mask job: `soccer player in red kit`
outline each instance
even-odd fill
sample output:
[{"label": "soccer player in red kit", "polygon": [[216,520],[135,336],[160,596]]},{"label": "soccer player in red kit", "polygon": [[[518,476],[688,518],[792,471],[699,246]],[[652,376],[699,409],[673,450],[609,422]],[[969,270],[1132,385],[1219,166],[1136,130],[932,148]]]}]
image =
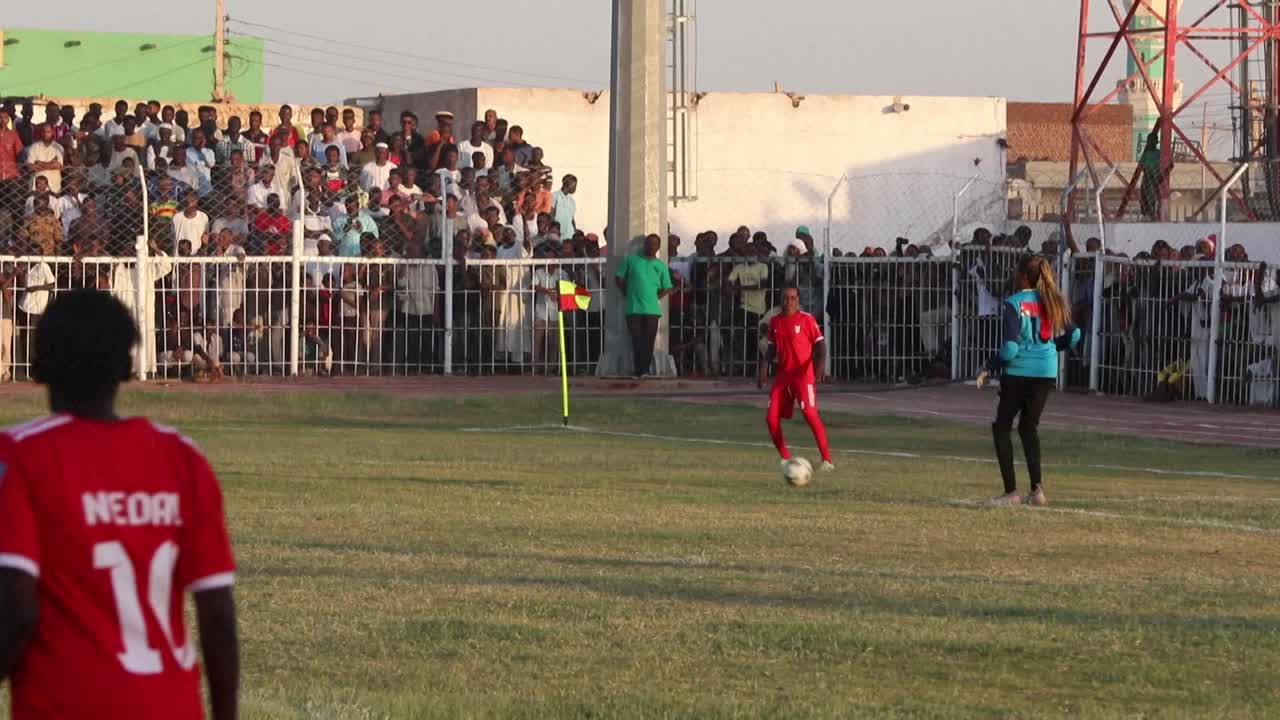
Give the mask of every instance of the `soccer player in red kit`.
[{"label": "soccer player in red kit", "polygon": [[47,718],[158,720],[204,718],[197,654],[184,622],[184,594],[193,594],[213,719],[236,718],[239,675],[233,584],[234,561],[224,519],[220,487],[206,460],[186,437],[141,418],[118,418],[114,407],[118,385],[130,376],[131,352],[139,334],[127,309],[111,296],[91,289],[60,293],[40,319],[35,332],[33,375],[46,386],[53,415],[0,432],[0,679],[10,678],[12,719]]},{"label": "soccer player in red kit", "polygon": [[818,411],[815,385],[825,379],[826,345],[822,332],[813,316],[800,310],[799,290],[795,287],[787,287],[783,293],[782,312],[770,320],[768,337],[770,342],[765,362],[760,365],[758,384],[763,389],[768,368],[776,358],[777,366],[766,419],[771,438],[784,463],[792,458],[782,432],[781,419],[791,419],[796,403],[799,407],[814,436],[823,460],[822,471],[834,470],[825,428]]}]

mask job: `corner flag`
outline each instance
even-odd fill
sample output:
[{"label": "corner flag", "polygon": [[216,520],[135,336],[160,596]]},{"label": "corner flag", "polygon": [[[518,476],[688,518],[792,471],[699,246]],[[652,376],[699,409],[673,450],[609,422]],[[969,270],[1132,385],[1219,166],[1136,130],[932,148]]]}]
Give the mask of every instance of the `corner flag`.
[{"label": "corner flag", "polygon": [[572,312],[578,310],[587,310],[591,302],[591,296],[589,290],[570,281],[562,280],[558,282],[559,302],[558,322],[559,336],[559,351],[561,370],[563,423],[567,428],[569,415],[568,375],[564,326],[564,312]]},{"label": "corner flag", "polygon": [[571,312],[577,310],[586,310],[590,306],[591,298],[590,291],[569,281],[561,280],[559,284],[560,312]]}]

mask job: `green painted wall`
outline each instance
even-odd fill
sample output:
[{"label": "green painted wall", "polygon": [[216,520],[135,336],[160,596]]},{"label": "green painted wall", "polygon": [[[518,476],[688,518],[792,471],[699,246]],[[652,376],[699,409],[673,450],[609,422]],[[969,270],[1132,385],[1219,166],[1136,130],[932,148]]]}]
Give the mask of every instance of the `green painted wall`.
[{"label": "green painted wall", "polygon": [[[69,97],[118,97],[135,100],[156,99],[167,102],[205,102],[210,99],[213,83],[213,41],[211,36],[84,32],[74,31],[4,28],[3,66],[0,70],[0,95],[39,95]],[[238,103],[261,103],[263,99],[263,40],[238,36],[228,39],[228,87]],[[155,49],[140,50],[146,44],[155,44]],[[75,40],[80,46],[65,46]]]},{"label": "green painted wall", "polygon": [[[1159,119],[1159,110],[1151,102],[1145,85],[1139,80],[1139,90],[1137,94],[1144,99],[1145,109],[1135,107],[1133,131],[1134,157],[1140,157],[1145,148],[1147,138]],[[1165,48],[1164,33],[1145,32],[1134,37],[1134,46],[1144,61],[1157,55]],[[1140,10],[1131,21],[1132,29],[1149,31],[1156,28],[1164,28],[1163,24],[1148,12]],[[1163,55],[1149,66],[1148,73],[1158,88],[1165,72],[1165,61]],[[1139,64],[1136,58],[1130,53],[1127,64],[1127,74],[1132,75],[1139,72]],[[1164,8],[1158,2],[1154,6]]]}]

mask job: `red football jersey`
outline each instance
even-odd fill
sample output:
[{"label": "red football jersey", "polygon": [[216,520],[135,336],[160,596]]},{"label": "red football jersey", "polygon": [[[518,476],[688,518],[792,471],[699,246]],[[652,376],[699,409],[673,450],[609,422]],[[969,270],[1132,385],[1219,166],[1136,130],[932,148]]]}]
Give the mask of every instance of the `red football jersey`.
[{"label": "red football jersey", "polygon": [[770,321],[769,338],[776,348],[777,369],[776,380],[812,384],[815,379],[812,361],[814,346],[825,338],[813,315],[801,311],[789,316],[781,312]]},{"label": "red football jersey", "polygon": [[220,486],[206,460],[187,438],[143,419],[98,422],[57,414],[0,433],[0,566],[17,569],[38,578],[40,616],[34,635],[12,678],[12,718],[27,718],[203,718],[195,643],[184,627],[184,594],[232,585],[234,562],[225,524]]}]

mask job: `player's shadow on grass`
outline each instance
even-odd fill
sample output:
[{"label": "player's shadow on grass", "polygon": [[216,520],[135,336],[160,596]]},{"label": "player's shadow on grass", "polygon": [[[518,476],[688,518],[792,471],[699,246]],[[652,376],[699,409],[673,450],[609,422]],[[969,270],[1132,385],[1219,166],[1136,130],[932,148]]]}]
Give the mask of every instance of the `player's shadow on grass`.
[{"label": "player's shadow on grass", "polygon": [[[757,608],[792,608],[832,612],[847,611],[890,614],[910,617],[959,618],[997,622],[1022,622],[1033,620],[1084,627],[1111,628],[1137,626],[1195,632],[1239,632],[1275,634],[1280,631],[1280,621],[1236,616],[1182,616],[1163,614],[1124,614],[966,601],[948,597],[929,598],[918,595],[878,595],[857,587],[843,594],[806,591],[802,593],[754,592],[668,575],[646,578],[571,574],[561,575],[488,575],[426,569],[397,575],[397,581],[451,586],[524,587],[544,589],[585,591],[638,600],[660,600]],[[453,550],[432,546],[432,552],[483,562],[543,563],[587,567],[610,567],[624,572],[658,568],[735,573],[734,581],[742,581],[741,573],[788,571],[800,576],[807,569],[770,566],[691,562],[680,559],[656,560],[533,555],[504,555]],[[1047,582],[968,576],[915,576],[881,571],[844,569],[822,575],[924,585],[941,582],[952,586],[989,587],[993,585],[1008,585],[1012,591],[1038,589],[1041,597],[1053,598],[1056,585]],[[356,565],[328,565],[317,567],[267,565],[245,569],[250,576],[310,578],[323,576],[384,583],[388,577],[380,570],[362,570]],[[358,543],[299,542],[286,545],[306,549],[403,554],[415,553],[412,547]],[[938,597],[936,588],[927,592]]]},{"label": "player's shadow on grass", "polygon": [[[1006,622],[1033,620],[1089,627],[1130,627],[1135,625],[1193,631],[1226,631],[1273,633],[1280,631],[1280,621],[1232,616],[1125,615],[1010,605],[964,604],[951,599],[928,600],[873,595],[863,591],[848,596],[807,592],[803,594],[765,593],[750,593],[697,583],[680,582],[678,578],[661,578],[651,582],[633,578],[616,578],[585,576],[548,576],[518,575],[470,578],[469,582],[478,584],[527,586],[584,590],[641,600],[666,600],[682,602],[702,602],[764,608],[786,607],[828,611],[851,610],[921,617],[959,618]],[[929,578],[896,577],[923,581]]]}]

